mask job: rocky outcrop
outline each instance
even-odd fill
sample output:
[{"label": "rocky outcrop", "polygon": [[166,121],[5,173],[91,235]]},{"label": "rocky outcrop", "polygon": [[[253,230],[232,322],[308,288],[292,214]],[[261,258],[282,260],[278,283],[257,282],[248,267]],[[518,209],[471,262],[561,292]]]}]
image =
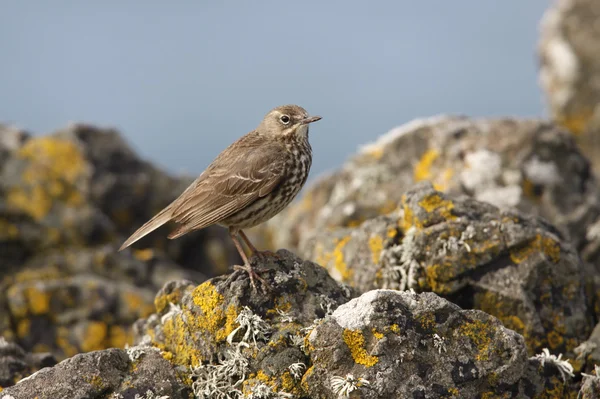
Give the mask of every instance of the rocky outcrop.
[{"label": "rocky outcrop", "polygon": [[492,205],[474,200],[468,197],[459,198],[446,195],[433,189],[430,184],[424,183],[405,193],[398,212],[370,220],[355,228],[348,228],[317,234],[304,245],[303,252],[328,269],[331,275],[363,292],[376,288],[410,289],[435,292],[468,309],[479,309],[497,317],[508,327],[524,335],[531,354],[535,353],[546,347],[559,352],[570,352],[588,337],[597,319],[598,287],[595,283],[593,270],[582,263],[577,253],[550,224],[516,211],[502,211]]},{"label": "rocky outcrop", "polygon": [[543,217],[556,226],[577,249],[587,244],[588,227],[594,223],[600,213],[597,184],[591,173],[589,163],[579,150],[570,134],[545,121],[508,119],[471,119],[464,117],[442,116],[412,122],[391,131],[374,142],[364,147],[337,171],[322,178],[306,190],[301,200],[268,223],[268,227],[259,230],[260,234],[269,238],[275,248],[302,248],[304,242],[317,232],[340,227],[354,227],[377,216],[388,214],[397,208],[403,193],[419,181],[429,181],[440,191],[453,195],[467,195],[475,199],[493,204],[504,209],[516,208],[526,214]]},{"label": "rocky outcrop", "polygon": [[155,298],[156,312],[135,324],[137,346],[124,351],[113,349],[77,355],[51,368],[44,369],[1,393],[15,398],[30,397],[38,393],[40,399],[60,397],[112,398],[140,396],[182,398],[192,392],[197,398],[335,398],[347,396],[369,398],[443,397],[470,398],[502,396],[517,398],[541,397],[555,393],[559,397],[570,392],[569,376],[572,369],[569,364],[546,355],[529,357],[522,336],[504,327],[499,320],[480,311],[464,310],[432,293],[419,294],[392,290],[374,290],[360,296],[331,278],[322,267],[281,250],[276,258],[265,258],[258,262],[263,277],[273,289],[264,294],[253,290],[246,275],[239,271],[198,284],[183,280],[167,283]]},{"label": "rocky outcrop", "polygon": [[62,358],[79,353],[111,347],[121,347],[131,341],[131,324],[151,312],[156,291],[168,280],[183,278],[201,282],[209,276],[222,273],[238,259],[224,228],[210,228],[176,241],[166,240],[166,234],[157,233],[122,253],[115,252],[127,235],[175,198],[191,180],[172,177],[139,158],[127,145],[116,131],[84,125],[73,125],[47,136],[31,136],[17,129],[0,127],[0,251],[2,255],[0,271],[0,335],[21,344],[25,350],[50,351]]},{"label": "rocky outcrop", "polygon": [[600,101],[600,61],[598,57],[600,50],[600,8],[596,0],[559,0],[554,2],[544,15],[540,25],[539,58],[540,71],[539,80],[544,91],[552,118],[577,136],[583,150],[593,161],[597,169],[599,149],[597,137],[600,130],[600,110],[597,105]]},{"label": "rocky outcrop", "polygon": [[191,390],[176,369],[154,349],[140,347],[127,350],[117,349],[110,349],[75,355],[53,367],[45,368],[21,381],[17,384],[0,392],[0,398],[5,399],[37,398],[41,399],[74,398],[102,399],[106,398],[117,399],[133,398],[156,399],[164,398],[175,399],[189,399]]},{"label": "rocky outcrop", "polygon": [[50,367],[56,364],[56,360],[52,354],[48,353],[28,353],[18,345],[5,339],[0,336],[0,387],[6,387],[12,385],[42,368],[46,367]]}]

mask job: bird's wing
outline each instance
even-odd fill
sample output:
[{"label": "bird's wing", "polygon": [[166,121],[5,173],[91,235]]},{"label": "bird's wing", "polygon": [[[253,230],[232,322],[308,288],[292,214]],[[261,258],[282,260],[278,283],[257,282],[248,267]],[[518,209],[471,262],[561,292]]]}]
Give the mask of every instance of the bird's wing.
[{"label": "bird's wing", "polygon": [[257,199],[268,195],[280,182],[284,174],[286,150],[278,143],[269,143],[260,138],[255,138],[250,142],[237,142],[237,146],[231,146],[217,158],[187,192],[182,195],[173,208],[172,220],[182,225],[168,237],[175,238],[189,231],[202,228],[217,223],[243,209]]}]

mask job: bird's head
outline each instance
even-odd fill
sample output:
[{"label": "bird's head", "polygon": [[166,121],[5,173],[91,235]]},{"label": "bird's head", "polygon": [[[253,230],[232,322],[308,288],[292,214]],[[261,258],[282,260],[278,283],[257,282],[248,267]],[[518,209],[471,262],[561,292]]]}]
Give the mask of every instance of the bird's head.
[{"label": "bird's head", "polygon": [[282,137],[290,137],[308,139],[309,124],[320,120],[321,116],[309,116],[306,110],[299,106],[295,105],[284,105],[272,109],[264,118],[258,128],[259,132],[266,134]]}]

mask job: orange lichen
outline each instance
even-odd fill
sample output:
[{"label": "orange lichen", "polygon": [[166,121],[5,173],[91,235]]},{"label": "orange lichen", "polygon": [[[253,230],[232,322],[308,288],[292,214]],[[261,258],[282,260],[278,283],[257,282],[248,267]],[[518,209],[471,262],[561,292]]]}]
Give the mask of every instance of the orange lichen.
[{"label": "orange lichen", "polygon": [[344,329],[342,336],[344,341],[348,347],[353,358],[355,363],[364,365],[367,367],[371,367],[377,363],[379,359],[375,356],[369,355],[365,348],[365,339],[362,332],[348,329]]},{"label": "orange lichen", "polygon": [[25,290],[25,294],[27,298],[28,304],[29,309],[32,315],[39,315],[46,314],[50,311],[50,307],[51,295],[47,292],[40,289],[36,286],[32,285]]}]

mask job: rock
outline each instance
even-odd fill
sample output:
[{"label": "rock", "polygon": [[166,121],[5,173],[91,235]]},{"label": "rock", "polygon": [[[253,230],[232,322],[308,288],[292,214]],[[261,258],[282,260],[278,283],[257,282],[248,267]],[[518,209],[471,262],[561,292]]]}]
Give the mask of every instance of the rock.
[{"label": "rock", "polygon": [[[337,308],[333,314],[314,328],[309,334],[310,353],[313,364],[302,380],[311,398],[339,398],[345,389],[354,389],[360,398],[451,398],[515,397],[524,398],[538,397],[547,389],[545,380],[537,371],[538,361],[529,361],[522,336],[506,328],[496,319],[480,311],[464,310],[432,293],[417,294],[392,290],[373,290]],[[560,384],[559,389],[564,390],[564,384]]]},{"label": "rock", "polygon": [[432,291],[467,309],[479,309],[497,317],[508,327],[524,335],[531,355],[546,347],[554,351],[571,353],[592,331],[598,300],[598,289],[592,277],[595,272],[582,263],[577,253],[551,225],[517,211],[501,210],[492,205],[466,197],[453,197],[433,189],[429,183],[421,183],[404,195],[399,212],[370,220],[355,228],[348,228],[317,234],[305,244],[301,251],[328,269],[334,278],[350,285],[363,292],[376,288],[413,289],[419,291]]},{"label": "rock", "polygon": [[598,168],[598,158],[599,150],[597,137],[600,132],[600,111],[597,105],[600,101],[600,61],[597,56],[600,52],[600,5],[594,0],[560,0],[553,3],[544,15],[540,27],[539,56],[539,81],[545,93],[551,116],[556,122],[575,134],[584,152],[594,161],[594,165]]},{"label": "rock", "polygon": [[499,320],[480,311],[464,310],[434,294],[382,290],[370,291],[357,298],[353,290],[337,283],[319,266],[281,249],[275,258],[252,259],[265,271],[261,274],[273,289],[264,293],[252,289],[246,274],[239,272],[211,279],[197,286],[190,281],[180,280],[167,283],[155,298],[156,312],[135,324],[137,346],[126,350],[110,349],[76,355],[50,368],[46,368],[2,391],[2,395],[21,397],[124,398],[140,397],[199,398],[337,398],[342,389],[353,390],[364,398],[445,397],[477,398],[508,394],[512,397],[533,398],[553,393],[563,395],[569,388],[570,365],[548,353],[529,358],[521,335],[502,326]]},{"label": "rock", "polygon": [[48,353],[28,353],[18,345],[14,343],[6,341],[3,337],[0,337],[0,388],[11,386],[16,382],[21,379],[44,367],[48,367],[56,364],[56,360],[52,354]]},{"label": "rock", "polygon": [[53,367],[45,368],[16,384],[0,392],[0,398],[12,397],[16,399],[27,398],[49,399],[62,398],[112,399],[142,397],[147,399],[167,397],[171,399],[189,399],[191,388],[185,385],[177,370],[155,350],[139,348],[129,350],[111,349],[80,354],[65,360]]},{"label": "rock", "polygon": [[577,249],[586,243],[587,227],[595,221],[600,213],[597,184],[590,171],[590,164],[581,153],[570,134],[549,123],[537,120],[501,119],[470,119],[465,117],[441,116],[412,122],[395,129],[363,148],[336,172],[324,177],[307,189],[301,200],[267,223],[267,227],[257,229],[254,234],[272,238],[272,247],[293,249],[302,248],[304,242],[316,233],[339,227],[354,227],[377,216],[388,214],[396,209],[403,193],[419,181],[431,181],[438,190],[453,195],[467,195],[505,209],[516,208],[525,213],[543,217],[558,228]]},{"label": "rock", "polygon": [[189,178],[174,178],[139,158],[114,130],[76,124],[50,135],[29,137],[23,132],[2,127],[0,133],[0,263],[0,334],[18,343],[27,351],[51,351],[60,359],[82,352],[122,346],[131,340],[131,324],[151,312],[156,291],[167,281],[185,279],[201,282],[210,276],[222,272],[237,260],[238,256],[225,230],[218,227],[209,228],[180,240],[167,240],[165,232],[159,232],[120,254],[116,251],[128,235],[176,197],[189,182]]},{"label": "rock", "polygon": [[175,281],[167,284],[156,296],[156,313],[144,320],[140,320],[135,327],[137,343],[147,339],[164,352],[164,356],[176,365],[194,368],[195,394],[201,398],[221,397],[217,393],[236,395],[262,389],[274,392],[283,392],[298,396],[302,391],[300,377],[306,369],[308,358],[302,350],[304,343],[302,328],[323,317],[352,296],[352,291],[341,286],[331,278],[323,268],[313,263],[301,260],[289,252],[282,250],[277,252],[278,258],[267,258],[259,263],[260,268],[267,270],[262,275],[273,289],[265,294],[253,291],[246,274],[239,272],[211,279],[198,286],[186,281]]}]

